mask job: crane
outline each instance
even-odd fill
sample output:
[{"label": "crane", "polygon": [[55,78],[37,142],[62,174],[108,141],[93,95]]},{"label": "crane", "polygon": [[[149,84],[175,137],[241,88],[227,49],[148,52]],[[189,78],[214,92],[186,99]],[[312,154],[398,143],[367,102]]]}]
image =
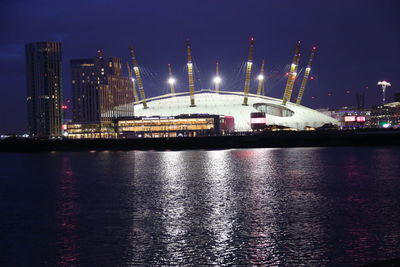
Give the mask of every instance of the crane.
[{"label": "crane", "polygon": [[140,72],[135,55],[134,56],[134,51],[133,47],[130,47],[131,61],[132,59],[134,73],[135,73],[136,80],[138,84],[140,96],[143,106],[144,110],[148,108],[146,100],[145,94],[141,77]]},{"label": "crane", "polygon": [[294,82],[296,78],[297,74],[297,70],[300,56],[300,41],[298,41],[296,45],[295,52],[293,59],[288,76],[288,79],[286,85],[282,102],[283,105],[286,105],[287,101],[290,101],[292,93]]},{"label": "crane", "polygon": [[222,80],[220,76],[219,75],[219,64],[220,63],[216,62],[216,75],[213,80],[213,81],[215,85],[215,92],[218,93],[219,93],[220,89],[220,84]]},{"label": "crane", "polygon": [[139,99],[136,88],[135,80],[132,75],[132,71],[129,65],[129,63],[127,63],[128,74],[130,79],[131,79],[133,87],[133,90],[134,102],[138,102],[139,100]]},{"label": "crane", "polygon": [[193,66],[191,51],[191,45],[189,41],[189,40],[186,41],[187,51],[187,58],[188,76],[189,85],[190,99],[190,107],[195,107],[195,99],[194,95],[195,89],[194,83]]},{"label": "crane", "polygon": [[312,49],[311,53],[306,70],[305,71],[304,75],[298,95],[296,102],[296,104],[300,105],[302,98],[304,94],[305,89],[308,79],[311,69],[312,62],[316,51],[316,47],[314,46]]},{"label": "crane", "polygon": [[248,97],[250,86],[250,82],[252,66],[252,62],[254,45],[254,38],[252,38],[250,39],[250,43],[248,59],[246,66],[246,72],[244,90],[244,98],[242,106],[243,105],[248,105]]},{"label": "crane", "polygon": [[170,86],[171,95],[175,95],[175,84],[176,80],[175,79],[172,75],[172,71],[171,64],[168,64],[168,68],[169,74],[168,82]]},{"label": "crane", "polygon": [[263,59],[262,62],[260,73],[257,78],[258,82],[257,93],[259,95],[265,95],[264,86],[264,66],[265,62]]}]

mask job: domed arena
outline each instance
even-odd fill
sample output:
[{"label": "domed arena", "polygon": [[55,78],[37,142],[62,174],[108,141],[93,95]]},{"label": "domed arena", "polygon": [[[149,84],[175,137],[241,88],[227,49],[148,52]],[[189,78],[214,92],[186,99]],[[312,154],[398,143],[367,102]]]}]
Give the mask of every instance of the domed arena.
[{"label": "domed arena", "polygon": [[147,108],[143,108],[142,102],[138,102],[122,105],[116,108],[121,115],[128,110],[134,110],[135,116],[142,117],[165,116],[174,116],[192,114],[203,114],[225,116],[230,116],[234,118],[235,127],[235,131],[251,131],[251,113],[264,113],[266,125],[273,125],[291,128],[299,130],[303,130],[307,127],[319,127],[328,123],[337,124],[338,122],[334,119],[317,111],[304,106],[288,102],[284,106],[281,99],[252,94],[248,94],[248,105],[242,105],[243,99],[243,92],[237,92],[221,91],[218,93],[209,89],[204,89],[195,92],[194,97],[196,105],[191,107],[189,93],[178,93],[174,95],[169,94],[147,99]]}]

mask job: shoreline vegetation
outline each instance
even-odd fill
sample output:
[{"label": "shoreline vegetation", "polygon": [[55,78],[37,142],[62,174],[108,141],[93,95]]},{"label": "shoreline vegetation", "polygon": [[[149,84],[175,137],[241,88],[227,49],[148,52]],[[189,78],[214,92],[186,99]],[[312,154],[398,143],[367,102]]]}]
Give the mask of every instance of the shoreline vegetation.
[{"label": "shoreline vegetation", "polygon": [[366,129],[368,130],[340,131],[336,130],[318,131],[308,131],[294,132],[288,131],[268,132],[246,135],[194,137],[160,138],[111,139],[45,139],[23,138],[7,138],[0,141],[0,152],[39,152],[62,151],[102,151],[109,150],[114,151],[123,150],[157,150],[161,151],[170,150],[182,150],[205,149],[213,150],[224,149],[247,148],[274,148],[297,147],[323,147],[346,146],[400,146],[400,130],[396,130]]}]

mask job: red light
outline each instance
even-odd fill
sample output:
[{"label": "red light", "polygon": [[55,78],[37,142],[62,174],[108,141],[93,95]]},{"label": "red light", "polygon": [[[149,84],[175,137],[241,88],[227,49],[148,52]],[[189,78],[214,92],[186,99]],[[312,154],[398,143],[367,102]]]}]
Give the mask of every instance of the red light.
[{"label": "red light", "polygon": [[288,76],[289,75],[288,71],[286,74],[285,72],[285,76]]},{"label": "red light", "polygon": [[67,130],[67,125],[65,124],[62,125],[62,130]]},{"label": "red light", "polygon": [[354,116],[345,116],[344,119],[345,122],[355,122],[356,121],[356,117]]},{"label": "red light", "polygon": [[66,105],[62,105],[62,109],[68,109],[68,106]]},{"label": "red light", "polygon": [[314,77],[313,76],[309,79],[314,80]]},{"label": "red light", "polygon": [[356,121],[359,122],[365,122],[366,120],[367,119],[363,116],[360,116],[356,118]]}]

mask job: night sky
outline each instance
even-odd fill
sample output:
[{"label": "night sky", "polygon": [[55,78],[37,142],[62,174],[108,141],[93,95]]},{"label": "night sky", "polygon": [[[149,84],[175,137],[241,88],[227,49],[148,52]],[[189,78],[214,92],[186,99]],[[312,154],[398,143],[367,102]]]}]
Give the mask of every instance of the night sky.
[{"label": "night sky", "polygon": [[[305,69],[312,45],[318,46],[311,75],[314,79],[310,80],[302,104],[314,108],[352,106],[356,104],[356,93],[366,90],[366,106],[381,103],[381,92],[376,84],[380,80],[388,80],[393,84],[388,90],[387,99],[392,102],[394,92],[400,92],[400,0],[314,1],[277,0],[273,1],[231,0],[184,0],[108,1],[104,0],[34,1],[2,0],[0,4],[0,133],[26,132],[26,93],[24,43],[40,41],[61,41],[63,50],[63,81],[64,99],[71,97],[71,82],[69,64],[70,59],[93,57],[98,49],[102,49],[106,56],[122,57],[125,62],[129,57],[128,46],[134,45],[137,58],[144,71],[144,85],[147,97],[168,92],[167,77],[167,64],[171,62],[177,81],[177,92],[188,91],[187,78],[184,71],[186,61],[185,40],[191,39],[195,65],[197,69],[197,87],[210,88],[216,60],[220,63],[220,72],[223,79],[222,90],[243,91],[244,79],[243,65],[247,58],[249,37],[255,37],[254,61],[257,74],[262,58],[266,60],[266,71],[268,78],[266,85],[266,95],[281,98],[286,80],[284,75],[292,59],[296,41],[302,41],[302,53],[299,67]],[[295,97],[299,86],[297,82],[294,94]],[[251,90],[255,94],[256,82]]]}]

